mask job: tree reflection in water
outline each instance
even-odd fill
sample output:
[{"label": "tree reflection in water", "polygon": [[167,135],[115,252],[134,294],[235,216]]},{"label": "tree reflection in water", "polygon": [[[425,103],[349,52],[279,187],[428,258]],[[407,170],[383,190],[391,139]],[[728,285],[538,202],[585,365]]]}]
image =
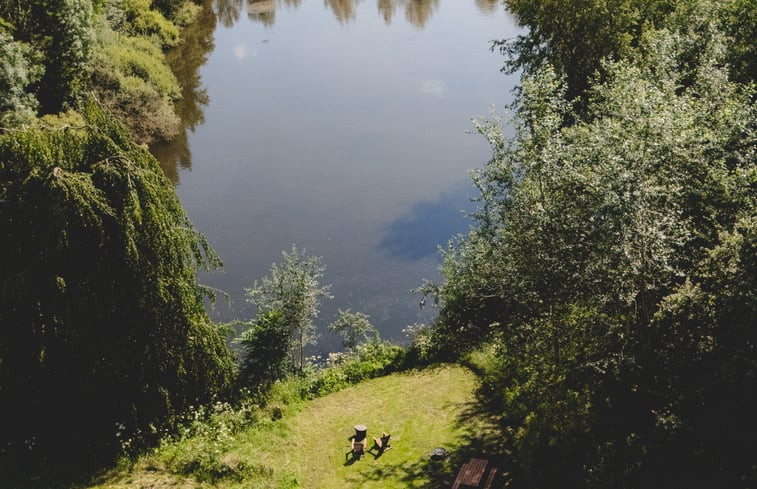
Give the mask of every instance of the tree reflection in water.
[{"label": "tree reflection in water", "polygon": [[[179,168],[190,169],[192,162],[188,141],[188,131],[194,131],[196,127],[204,122],[204,107],[210,102],[207,92],[202,86],[199,70],[206,62],[214,47],[214,32],[218,18],[211,6],[213,0],[207,0],[194,23],[186,27],[182,32],[182,43],[177,47],[166,54],[167,62],[182,86],[182,98],[176,102],[175,110],[181,120],[182,126],[177,137],[168,142],[159,143],[151,147],[151,151],[159,161],[165,173],[174,184],[178,184],[179,176]],[[235,0],[216,2],[219,3],[235,3]]]},{"label": "tree reflection in water", "polygon": [[[246,3],[246,8],[249,19],[262,24],[267,27],[271,27],[275,22],[275,11],[278,6],[283,5],[296,8],[300,6],[303,0],[215,0],[216,10],[219,20],[224,26],[229,27],[239,18],[242,9],[242,5]],[[390,25],[397,10],[403,10],[406,21],[414,26],[423,29],[439,5],[440,0],[376,0],[378,11],[387,25]],[[355,19],[357,5],[364,0],[323,0],[325,6],[329,8],[340,23],[344,24]],[[493,14],[501,4],[500,0],[475,0],[480,11],[485,14]]]},{"label": "tree reflection in water", "polygon": [[275,23],[276,0],[247,0],[247,13],[250,20],[261,23],[267,27],[271,27]]},{"label": "tree reflection in water", "polygon": [[[276,9],[281,5],[291,8],[298,8],[304,0],[206,0],[196,22],[182,31],[183,42],[176,48],[167,53],[168,62],[182,86],[182,98],[177,102],[176,110],[182,122],[182,128],[178,136],[169,142],[157,143],[150,149],[160,162],[166,174],[174,184],[178,184],[179,168],[191,169],[191,153],[188,143],[188,131],[194,131],[197,125],[204,122],[204,108],[209,102],[207,91],[201,85],[199,70],[214,48],[214,32],[217,22],[228,28],[238,22],[244,9],[251,21],[260,23],[267,27],[274,26]],[[440,0],[376,0],[378,13],[387,25],[391,24],[397,11],[404,10],[405,21],[422,30],[439,5]],[[355,19],[357,6],[362,0],[323,0],[325,6],[332,12],[339,23],[347,23]],[[501,4],[500,0],[474,0],[479,10],[485,14],[494,14]]]},{"label": "tree reflection in water", "polygon": [[491,14],[495,13],[502,3],[501,0],[476,0],[477,6],[481,12],[487,14]]},{"label": "tree reflection in water", "polygon": [[329,6],[337,20],[342,24],[346,23],[355,18],[355,9],[360,0],[324,0],[324,4]]},{"label": "tree reflection in water", "polygon": [[223,26],[228,28],[233,26],[239,19],[241,14],[242,4],[243,4],[242,0],[215,0],[213,3],[218,20]]}]

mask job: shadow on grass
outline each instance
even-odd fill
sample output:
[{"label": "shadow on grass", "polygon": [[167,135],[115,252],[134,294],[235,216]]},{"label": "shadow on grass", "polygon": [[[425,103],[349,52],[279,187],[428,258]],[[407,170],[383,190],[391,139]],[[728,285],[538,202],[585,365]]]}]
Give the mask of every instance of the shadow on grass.
[{"label": "shadow on grass", "polygon": [[90,484],[96,477],[107,469],[103,468],[95,469],[84,467],[76,467],[64,468],[58,467],[54,469],[37,467],[16,467],[12,469],[0,469],[0,486],[4,489],[70,489],[84,487]]},{"label": "shadow on grass", "polygon": [[[422,459],[384,465],[354,477],[349,482],[359,485],[366,481],[380,482],[386,480],[402,483],[408,487],[423,487],[431,489],[451,487],[461,466],[472,458],[488,460],[487,471],[492,467],[497,467],[497,475],[491,487],[504,487],[512,481],[513,464],[511,445],[503,434],[500,416],[487,410],[485,406],[477,402],[466,403],[456,421],[456,425],[464,434],[460,438],[459,445],[454,447],[444,447],[448,452],[448,456],[442,460],[433,460],[430,452]],[[418,486],[418,480],[429,480],[425,486]]]}]

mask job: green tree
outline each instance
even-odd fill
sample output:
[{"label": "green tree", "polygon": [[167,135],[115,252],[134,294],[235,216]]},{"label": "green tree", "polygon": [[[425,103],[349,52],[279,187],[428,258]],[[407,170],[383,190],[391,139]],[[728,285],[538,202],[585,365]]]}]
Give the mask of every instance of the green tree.
[{"label": "green tree", "polygon": [[89,0],[1,0],[0,5],[0,17],[6,20],[12,27],[12,34],[14,39],[28,44],[42,53],[41,59],[45,68],[44,73],[34,89],[43,112],[50,113],[59,112],[65,103],[75,102],[80,95],[88,76],[87,65],[92,52],[93,30],[93,2]]},{"label": "green tree", "polygon": [[129,34],[141,36],[148,38],[152,36],[158,39],[161,47],[175,47],[179,40],[179,30],[173,23],[168,20],[158,11],[151,8],[152,4],[150,0],[121,0],[118,5],[123,12],[124,20],[121,28]]},{"label": "green tree", "polygon": [[669,13],[674,0],[505,0],[508,9],[513,12],[521,25],[527,27],[527,31],[514,39],[494,42],[494,46],[508,56],[507,65],[509,72],[515,72],[523,68],[531,74],[549,62],[559,74],[566,76],[568,93],[571,98],[582,93],[588,87],[592,77],[601,67],[602,61],[607,58],[619,59],[627,55],[637,42],[643,26],[648,22],[653,23]]},{"label": "green tree", "polygon": [[244,385],[260,390],[267,388],[273,382],[285,376],[292,368],[290,353],[291,342],[289,329],[282,321],[283,315],[278,311],[272,310],[259,315],[255,322],[249,325],[248,329],[242,333],[236,341],[244,348],[240,373],[240,380]]},{"label": "green tree", "polygon": [[366,314],[358,312],[354,313],[349,310],[343,310],[339,309],[337,319],[328,326],[329,331],[341,336],[343,347],[350,351],[354,351],[359,344],[377,335],[377,331],[374,326],[370,323],[369,318]]},{"label": "green tree", "polygon": [[[727,62],[729,41],[720,28],[707,1],[675,11],[675,29],[644,28],[637,45],[624,59],[601,65],[605,76],[586,90],[585,118],[574,114],[566,78],[547,65],[524,79],[513,141],[506,141],[497,120],[477,125],[492,146],[493,160],[472,176],[481,193],[476,228],[452,245],[444,257],[445,282],[436,291],[443,309],[432,333],[441,353],[458,356],[487,338],[495,342],[497,361],[485,391],[504,413],[521,467],[534,486],[563,485],[605,487],[655,487],[685,480],[687,485],[750,486],[756,474],[740,452],[753,452],[757,431],[745,412],[757,409],[753,400],[737,393],[755,390],[753,335],[754,316],[751,248],[752,222],[755,211],[755,112],[752,87],[733,83]],[[717,407],[726,396],[736,396],[733,406]]]},{"label": "green tree", "polygon": [[6,453],[21,452],[27,456],[66,458],[75,463],[111,455],[119,449],[117,432],[127,437],[161,424],[170,415],[222,392],[233,382],[234,360],[225,343],[227,331],[208,320],[203,303],[203,289],[196,282],[196,268],[221,265],[202,235],[195,230],[153,156],[132,141],[120,125],[90,105],[83,128],[31,129],[0,134],[0,230],[4,244],[0,264],[0,392],[2,445]]},{"label": "green tree", "polygon": [[32,49],[27,45],[13,40],[10,35],[0,30],[0,126],[7,127],[16,125],[20,123],[32,121],[35,117],[38,103],[34,95],[29,92],[30,85],[37,81],[41,75],[43,70],[42,66],[34,62],[31,55]]},{"label": "green tree", "polygon": [[[755,44],[753,40],[757,31],[757,0],[709,0],[705,1],[675,0],[505,0],[508,9],[514,13],[520,25],[528,29],[514,39],[495,41],[492,46],[507,56],[505,70],[511,72],[523,71],[532,74],[549,63],[558,74],[565,77],[569,99],[580,97],[579,108],[587,103],[585,92],[597,77],[600,81],[605,74],[604,63],[608,60],[620,60],[632,54],[639,45],[644,29],[665,28],[685,34],[692,22],[703,14],[718,25],[719,29],[728,36],[726,44],[727,59],[731,64],[731,78],[741,82],[755,81]],[[678,59],[669,61],[683,70],[696,71],[697,47],[692,45],[689,50],[682,50]]]},{"label": "green tree", "polygon": [[246,289],[248,301],[256,305],[262,312],[277,311],[281,314],[281,320],[289,330],[291,341],[290,353],[293,366],[301,370],[304,365],[304,355],[306,346],[315,343],[315,328],[313,320],[318,315],[321,299],[332,297],[329,292],[330,286],[319,284],[325,268],[318,257],[309,256],[305,251],[301,252],[293,245],[291,252],[282,252],[282,262],[272,264],[270,276],[264,277],[260,282],[256,281],[252,287]]}]

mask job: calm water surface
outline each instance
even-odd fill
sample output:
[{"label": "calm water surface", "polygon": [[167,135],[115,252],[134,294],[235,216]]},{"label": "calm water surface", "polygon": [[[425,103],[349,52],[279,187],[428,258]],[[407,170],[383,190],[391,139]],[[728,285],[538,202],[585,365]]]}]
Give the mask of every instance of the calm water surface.
[{"label": "calm water surface", "polygon": [[[243,289],[268,272],[272,263],[294,244],[323,259],[335,299],[324,304],[317,324],[324,330],[339,308],[367,313],[385,338],[404,341],[402,329],[411,323],[430,321],[435,311],[418,308],[419,298],[409,292],[425,279],[439,281],[437,244],[469,228],[461,210],[473,208],[468,199],[476,194],[467,177],[467,170],[480,166],[489,158],[489,146],[481,136],[469,134],[471,117],[488,114],[491,104],[502,109],[510,100],[515,79],[499,73],[504,59],[489,49],[489,40],[515,36],[515,23],[496,0],[266,0],[260,1],[218,0],[207,9],[181,49],[172,54],[172,61],[185,89],[181,112],[187,132],[170,144],[154,148],[190,216],[224,259],[224,271],[201,275],[201,282],[230,293],[231,303],[220,303],[213,314],[217,320],[250,319],[255,309],[245,301]],[[333,349],[338,342],[324,334],[319,351]]]}]

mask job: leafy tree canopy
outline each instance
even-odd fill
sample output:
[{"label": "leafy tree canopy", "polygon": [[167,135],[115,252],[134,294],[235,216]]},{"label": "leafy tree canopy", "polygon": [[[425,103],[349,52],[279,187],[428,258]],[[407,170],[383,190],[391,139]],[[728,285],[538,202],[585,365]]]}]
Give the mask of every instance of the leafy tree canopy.
[{"label": "leafy tree canopy", "polygon": [[750,487],[757,477],[746,453],[754,453],[757,428],[754,419],[757,375],[754,237],[757,178],[756,114],[752,86],[735,83],[728,63],[732,42],[714,14],[718,2],[698,1],[679,8],[670,16],[671,28],[644,27],[622,59],[602,63],[603,77],[587,87],[583,116],[575,115],[567,76],[546,63],[524,79],[515,122],[516,137],[506,142],[498,121],[479,122],[477,128],[491,142],[493,159],[472,176],[481,193],[476,229],[453,244],[444,257],[444,284],[425,288],[437,294],[443,309],[432,333],[437,351],[457,356],[492,338],[496,360],[486,376],[488,398],[503,411],[523,474],[536,486],[569,485],[580,487],[661,487],[667,485]]},{"label": "leafy tree canopy", "polygon": [[[596,76],[603,77],[605,72],[602,62],[608,59],[619,60],[631,55],[642,38],[642,32],[651,28],[666,28],[684,33],[690,27],[689,20],[705,13],[727,37],[725,42],[726,60],[732,65],[731,78],[740,82],[755,81],[757,50],[753,41],[757,33],[757,0],[716,0],[705,2],[685,0],[504,0],[507,6],[516,16],[520,24],[527,27],[527,32],[512,39],[496,41],[493,46],[507,56],[506,69],[513,72],[522,69],[532,75],[547,62],[565,79],[569,98],[581,96],[585,105],[584,93]],[[679,51],[679,58],[667,60],[673,64],[695,70],[696,50]]]},{"label": "leafy tree canopy", "polygon": [[92,106],[88,107],[85,126],[7,131],[0,136],[0,232],[4,244],[0,262],[0,405],[4,411],[0,419],[3,452],[23,451],[40,456],[56,451],[78,456],[83,451],[103,457],[118,449],[116,433],[127,437],[162,422],[168,415],[209,398],[231,385],[234,361],[225,344],[226,331],[210,322],[202,305],[203,290],[196,283],[196,268],[220,265],[220,261],[187,218],[171,185],[152,156],[130,139],[121,126]]}]

